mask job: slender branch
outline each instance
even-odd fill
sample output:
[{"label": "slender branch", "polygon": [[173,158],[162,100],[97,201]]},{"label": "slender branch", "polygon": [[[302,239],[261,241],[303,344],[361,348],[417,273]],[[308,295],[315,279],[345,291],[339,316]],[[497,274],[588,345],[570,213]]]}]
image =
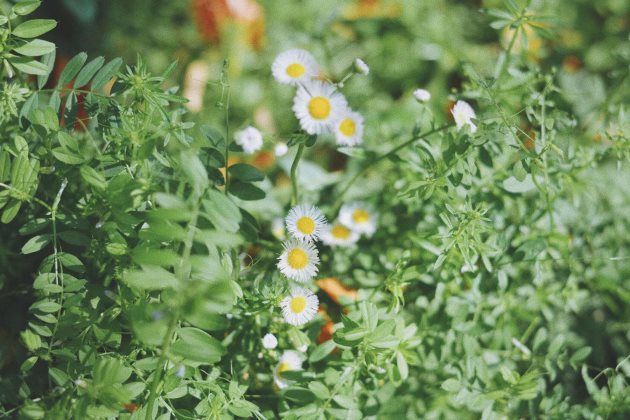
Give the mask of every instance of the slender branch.
[{"label": "slender branch", "polygon": [[25,199],[21,201],[30,200],[32,200],[37,203],[41,205],[49,211],[51,211],[51,207],[48,204],[34,196],[29,195],[23,191],[6,184],[0,182],[0,187],[4,188],[10,191],[14,191]]},{"label": "slender branch", "polygon": [[373,166],[381,161],[390,157],[408,146],[421,139],[430,135],[444,130],[452,126],[454,124],[447,124],[433,129],[413,137],[371,161],[357,172],[346,184],[341,191],[337,194],[337,198],[332,207],[332,213],[336,213],[341,205],[344,196],[353,184]]},{"label": "slender branch", "polygon": [[225,103],[223,103],[224,110],[225,138],[225,194],[228,194],[229,182],[229,174],[228,167],[230,138],[229,121],[230,90],[228,75],[229,61],[225,58],[220,82],[222,87],[221,101],[223,101],[225,95]]},{"label": "slender branch", "polygon": [[292,201],[291,199],[292,206],[298,205],[298,192],[297,173],[297,169],[305,147],[305,143],[301,143],[298,147],[298,149],[291,167],[290,173],[292,184]]},{"label": "slender branch", "polygon": [[145,416],[145,420],[151,420],[152,418],[153,409],[157,395],[157,390],[161,382],[163,371],[165,367],[167,356],[173,337],[173,335],[178,324],[179,313],[178,311],[173,313],[161,346],[161,353],[157,365],[157,369],[154,375],[151,387],[148,401]]},{"label": "slender branch", "polygon": [[508,68],[512,50],[515,44],[517,38],[519,34],[520,26],[516,26],[518,27],[515,29],[505,54],[504,60],[501,67],[500,71],[497,77],[497,81],[500,80],[503,75]]}]

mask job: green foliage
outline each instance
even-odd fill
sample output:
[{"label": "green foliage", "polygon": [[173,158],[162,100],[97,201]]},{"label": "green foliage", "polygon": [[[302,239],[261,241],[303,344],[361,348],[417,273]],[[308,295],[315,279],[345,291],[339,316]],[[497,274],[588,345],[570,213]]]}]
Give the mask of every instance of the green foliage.
[{"label": "green foliage", "polygon": [[[359,20],[332,1],[307,2],[299,7],[267,1],[270,44],[302,43],[328,61],[328,77],[366,117],[364,146],[331,152],[327,137],[306,134],[290,114],[291,102],[283,87],[272,83],[267,54],[244,59],[246,71],[235,81],[228,61],[214,60],[210,85],[215,105],[200,116],[187,112],[186,99],[173,84],[177,61],[156,76],[144,50],[133,63],[80,53],[71,57],[55,80],[50,79],[56,60],[56,44],[39,38],[57,26],[53,19],[29,19],[40,1],[0,2],[0,58],[3,67],[0,91],[0,296],[7,302],[19,295],[26,318],[6,319],[15,330],[14,348],[0,347],[0,415],[24,418],[448,418],[626,418],[630,412],[630,291],[627,284],[630,217],[628,83],[630,61],[627,34],[607,39],[617,53],[600,67],[568,71],[555,62],[553,40],[565,35],[554,13],[573,2],[486,1],[481,12],[453,2],[386,1],[398,15]],[[303,327],[292,326],[282,320],[281,302],[295,284],[279,274],[276,263],[282,248],[272,222],[294,203],[314,202],[333,220],[342,204],[357,199],[371,203],[379,216],[378,230],[352,248],[320,248],[320,277],[337,277],[352,293],[336,295],[322,286],[318,293],[322,313]],[[259,104],[292,152],[269,167],[243,157],[231,134],[247,124]],[[474,105],[476,130],[454,128],[444,104],[463,98]],[[299,349],[303,368],[280,371],[278,361],[286,349]],[[431,84],[433,102],[417,103],[407,91],[421,83]],[[629,10],[620,3],[606,1],[613,27]],[[357,55],[371,64],[369,77],[350,70]],[[278,337],[277,349],[261,344],[266,332]],[[331,173],[340,160],[345,170]]]}]

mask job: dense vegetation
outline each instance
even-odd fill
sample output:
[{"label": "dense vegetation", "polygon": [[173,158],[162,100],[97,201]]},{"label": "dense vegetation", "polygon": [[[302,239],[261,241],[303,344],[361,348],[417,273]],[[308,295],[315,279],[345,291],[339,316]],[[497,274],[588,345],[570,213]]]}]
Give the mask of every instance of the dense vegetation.
[{"label": "dense vegetation", "polygon": [[630,415],[630,123],[630,5],[620,0],[489,0],[481,2],[382,0],[291,2],[276,0],[53,2],[0,0],[0,417],[61,419],[74,418],[184,419],[193,418],[561,418],[624,419]]}]

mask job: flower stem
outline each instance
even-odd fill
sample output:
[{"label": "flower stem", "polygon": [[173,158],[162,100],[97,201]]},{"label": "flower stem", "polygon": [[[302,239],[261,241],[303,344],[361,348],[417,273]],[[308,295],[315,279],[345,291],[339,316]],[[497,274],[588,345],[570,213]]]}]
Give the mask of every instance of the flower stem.
[{"label": "flower stem", "polygon": [[153,409],[157,395],[157,389],[161,381],[163,372],[166,367],[165,365],[167,361],[167,356],[173,337],[173,335],[178,324],[179,314],[178,312],[174,312],[171,319],[161,347],[161,353],[157,365],[157,369],[154,375],[151,387],[148,401],[145,416],[145,420],[151,420],[153,417]]},{"label": "flower stem", "polygon": [[291,167],[290,173],[292,184],[292,198],[291,202],[292,206],[297,205],[298,201],[298,190],[297,173],[297,169],[305,147],[304,142],[298,146],[298,149]]},{"label": "flower stem", "polygon": [[332,213],[336,214],[340,207],[344,196],[353,184],[373,166],[383,160],[390,157],[420,139],[430,135],[444,130],[452,126],[452,124],[446,124],[415,136],[374,159],[358,171],[348,182],[338,194],[336,199],[332,207]]}]

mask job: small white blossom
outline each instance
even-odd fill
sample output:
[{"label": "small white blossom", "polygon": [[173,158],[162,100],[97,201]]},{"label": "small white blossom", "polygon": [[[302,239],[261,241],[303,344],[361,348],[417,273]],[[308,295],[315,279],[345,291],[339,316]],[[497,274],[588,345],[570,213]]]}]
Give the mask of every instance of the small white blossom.
[{"label": "small white blossom", "polygon": [[471,133],[475,133],[477,129],[476,125],[472,121],[476,116],[475,112],[471,106],[466,102],[459,99],[454,106],[451,111],[455,121],[458,130],[462,129],[464,125],[468,125]]},{"label": "small white blossom", "polygon": [[431,93],[428,91],[424,89],[416,89],[413,93],[413,95],[417,101],[421,103],[428,102],[431,98]]},{"label": "small white blossom", "polygon": [[285,142],[280,142],[275,145],[274,149],[274,153],[276,157],[281,157],[285,155],[288,151],[288,147]]},{"label": "small white blossom", "polygon": [[245,153],[252,154],[262,148],[263,142],[263,137],[261,132],[254,127],[250,126],[236,133],[235,138],[236,143],[242,147]]},{"label": "small white blossom", "polygon": [[277,347],[278,343],[277,339],[273,334],[269,333],[268,333],[263,337],[262,341],[263,347],[266,349],[274,349]]},{"label": "small white blossom", "polygon": [[362,59],[359,58],[355,59],[354,64],[356,70],[359,74],[368,75],[370,70],[368,65],[362,60]]}]

